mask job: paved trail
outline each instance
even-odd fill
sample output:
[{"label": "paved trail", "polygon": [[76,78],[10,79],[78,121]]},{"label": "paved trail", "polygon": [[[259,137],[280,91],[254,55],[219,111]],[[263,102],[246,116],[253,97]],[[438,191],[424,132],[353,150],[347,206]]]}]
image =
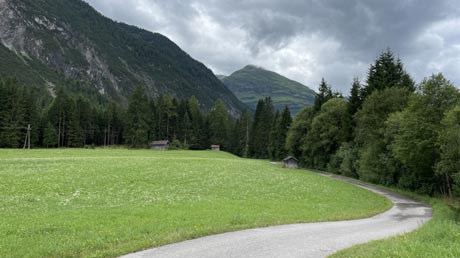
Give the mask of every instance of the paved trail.
[{"label": "paved trail", "polygon": [[346,221],[297,224],[251,229],[214,235],[177,243],[123,256],[123,258],[244,258],[272,258],[286,257],[290,258],[305,257],[325,257],[339,250],[358,244],[380,239],[412,231],[432,218],[432,210],[429,206],[402,195],[387,190],[383,190],[355,181],[324,174],[324,175],[336,178],[383,195],[393,202],[394,206],[390,210],[370,218]]}]

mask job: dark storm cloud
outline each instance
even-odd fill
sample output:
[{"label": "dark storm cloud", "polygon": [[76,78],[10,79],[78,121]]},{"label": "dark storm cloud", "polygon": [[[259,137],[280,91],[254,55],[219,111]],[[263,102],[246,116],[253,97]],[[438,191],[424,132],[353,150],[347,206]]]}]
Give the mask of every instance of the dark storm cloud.
[{"label": "dark storm cloud", "polygon": [[217,73],[228,74],[250,63],[265,67],[315,88],[323,76],[336,88],[347,94],[351,79],[355,76],[365,77],[369,65],[381,51],[388,47],[401,57],[407,69],[417,81],[436,72],[444,72],[447,77],[456,83],[460,83],[460,75],[456,74],[460,67],[460,13],[455,1],[406,0],[374,1],[341,0],[327,1],[240,0],[228,1],[207,0],[197,1],[113,0],[86,0],[102,13],[111,18],[165,34],[194,57],[209,66]]}]

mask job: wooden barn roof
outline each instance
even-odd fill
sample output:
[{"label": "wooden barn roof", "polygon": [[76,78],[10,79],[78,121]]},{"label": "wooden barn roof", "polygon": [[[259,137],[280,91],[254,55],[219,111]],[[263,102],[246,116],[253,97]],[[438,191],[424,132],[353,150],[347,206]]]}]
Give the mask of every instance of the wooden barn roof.
[{"label": "wooden barn roof", "polygon": [[292,156],[289,156],[283,159],[284,162],[285,160],[285,162],[289,160],[293,160],[298,161],[298,159],[296,159],[296,158]]},{"label": "wooden barn roof", "polygon": [[162,145],[168,145],[169,143],[169,141],[167,140],[161,140],[157,141],[154,141],[150,144],[155,146]]}]

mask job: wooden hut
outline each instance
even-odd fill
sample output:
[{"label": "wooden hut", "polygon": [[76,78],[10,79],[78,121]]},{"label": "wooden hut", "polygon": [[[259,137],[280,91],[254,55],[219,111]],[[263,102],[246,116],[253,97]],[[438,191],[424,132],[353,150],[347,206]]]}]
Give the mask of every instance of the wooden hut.
[{"label": "wooden hut", "polygon": [[211,146],[211,150],[216,151],[220,151],[220,145],[216,145],[214,144],[212,145]]},{"label": "wooden hut", "polygon": [[283,167],[286,168],[290,168],[294,169],[298,168],[298,159],[294,158],[296,157],[289,156],[284,159],[283,160]]},{"label": "wooden hut", "polygon": [[162,150],[162,151],[170,149],[169,148],[169,146],[170,144],[168,140],[161,140],[157,141],[153,141],[151,144],[151,149],[154,150]]}]

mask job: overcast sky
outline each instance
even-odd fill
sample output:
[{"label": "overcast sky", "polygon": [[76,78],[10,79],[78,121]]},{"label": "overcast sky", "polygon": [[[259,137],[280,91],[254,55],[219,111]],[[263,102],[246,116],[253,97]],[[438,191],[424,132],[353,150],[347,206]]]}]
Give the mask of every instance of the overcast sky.
[{"label": "overcast sky", "polygon": [[460,4],[455,0],[369,0],[363,1],[351,0],[188,0],[85,0],[106,17],[166,35],[194,58],[202,62],[217,74],[227,75],[249,64],[258,65],[305,84],[316,90],[322,76],[336,89],[347,95],[353,77],[358,76],[364,81],[369,66],[383,50],[389,47],[401,58],[407,70],[417,82],[434,73],[441,72],[458,87],[460,83]]}]

